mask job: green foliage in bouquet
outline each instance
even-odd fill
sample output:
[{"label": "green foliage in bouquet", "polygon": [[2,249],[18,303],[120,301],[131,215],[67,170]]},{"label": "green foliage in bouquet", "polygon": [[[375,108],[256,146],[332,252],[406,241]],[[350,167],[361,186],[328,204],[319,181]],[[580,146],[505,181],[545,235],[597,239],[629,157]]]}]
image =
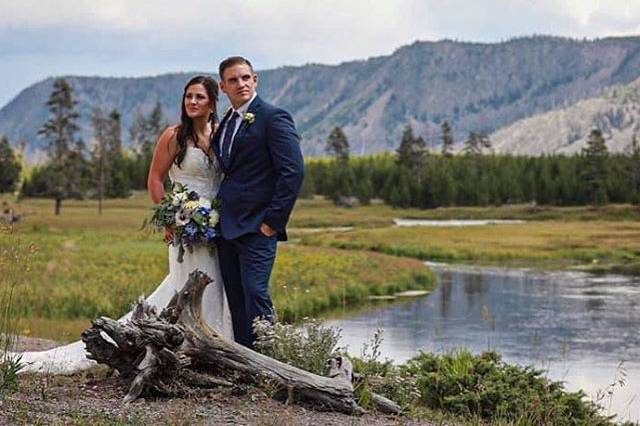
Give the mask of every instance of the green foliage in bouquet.
[{"label": "green foliage in bouquet", "polygon": [[150,220],[145,220],[142,226],[144,228],[150,225],[159,230],[168,228],[172,231],[173,237],[169,243],[178,247],[178,262],[182,262],[185,251],[193,252],[194,245],[206,245],[213,252],[215,248],[215,241],[219,234],[217,227],[219,219],[219,200],[209,200],[201,196],[196,192],[191,190],[185,185],[178,183],[173,183],[171,188],[156,207]]}]

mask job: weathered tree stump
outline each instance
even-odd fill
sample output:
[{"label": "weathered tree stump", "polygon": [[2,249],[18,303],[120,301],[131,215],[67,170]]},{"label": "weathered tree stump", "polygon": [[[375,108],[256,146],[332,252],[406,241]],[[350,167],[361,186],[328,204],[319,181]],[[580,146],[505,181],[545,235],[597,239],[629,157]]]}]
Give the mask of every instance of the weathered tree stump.
[{"label": "weathered tree stump", "polygon": [[130,402],[136,399],[146,390],[153,390],[165,394],[179,393],[186,388],[196,386],[200,387],[233,386],[229,381],[216,377],[220,372],[233,373],[248,381],[266,380],[288,391],[291,400],[297,398],[312,403],[316,407],[352,414],[360,414],[364,412],[356,403],[349,374],[339,374],[331,378],[316,375],[273,359],[226,339],[202,320],[201,311],[203,291],[212,281],[205,273],[195,270],[190,276],[182,291],[175,295],[167,307],[159,314],[143,300],[139,300],[129,321],[123,323],[104,317],[94,320],[91,327],[81,334],[90,358],[116,369],[122,378],[131,383],[124,402]]}]

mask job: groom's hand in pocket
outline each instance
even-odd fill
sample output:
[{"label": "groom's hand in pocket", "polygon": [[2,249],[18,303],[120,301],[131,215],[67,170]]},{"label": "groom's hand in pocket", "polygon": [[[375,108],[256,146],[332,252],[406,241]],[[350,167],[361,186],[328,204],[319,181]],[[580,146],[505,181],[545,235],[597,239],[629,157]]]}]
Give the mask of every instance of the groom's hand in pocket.
[{"label": "groom's hand in pocket", "polygon": [[260,227],[260,231],[264,236],[271,237],[276,234],[276,231],[271,228],[270,226],[265,223],[262,223]]}]

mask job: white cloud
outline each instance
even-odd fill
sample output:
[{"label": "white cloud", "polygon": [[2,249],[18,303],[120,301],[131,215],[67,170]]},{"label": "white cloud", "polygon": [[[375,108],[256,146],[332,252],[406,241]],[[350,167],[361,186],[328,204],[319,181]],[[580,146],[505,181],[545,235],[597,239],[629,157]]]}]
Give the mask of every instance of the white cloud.
[{"label": "white cloud", "polygon": [[[433,40],[448,38],[471,41],[491,42],[537,33],[589,38],[640,33],[640,0],[323,0],[135,0],[2,0],[0,7],[0,62],[13,64],[0,69],[0,81],[22,82],[0,90],[0,106],[25,86],[40,78],[63,74],[136,75],[184,70],[213,70],[220,59],[231,54],[242,54],[252,58],[259,69],[313,62],[332,63],[392,53],[396,48],[417,40]],[[35,62],[49,65],[33,68]]]},{"label": "white cloud", "polygon": [[555,0],[539,0],[535,1],[519,0],[523,5],[527,5],[529,10],[538,10],[544,15],[557,18],[564,19],[566,23],[565,27],[558,28],[558,32],[568,36],[593,38],[598,37],[628,35],[637,34],[640,30],[640,1],[632,0],[565,0],[559,1]]}]

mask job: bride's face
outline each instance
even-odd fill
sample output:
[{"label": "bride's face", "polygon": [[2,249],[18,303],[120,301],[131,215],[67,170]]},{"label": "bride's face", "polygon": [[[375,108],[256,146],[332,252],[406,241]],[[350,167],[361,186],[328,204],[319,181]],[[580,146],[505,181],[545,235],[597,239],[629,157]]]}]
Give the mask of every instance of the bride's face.
[{"label": "bride's face", "polygon": [[187,114],[191,119],[202,118],[208,118],[212,110],[212,103],[203,84],[197,83],[188,87],[185,93],[184,100],[184,104]]}]

